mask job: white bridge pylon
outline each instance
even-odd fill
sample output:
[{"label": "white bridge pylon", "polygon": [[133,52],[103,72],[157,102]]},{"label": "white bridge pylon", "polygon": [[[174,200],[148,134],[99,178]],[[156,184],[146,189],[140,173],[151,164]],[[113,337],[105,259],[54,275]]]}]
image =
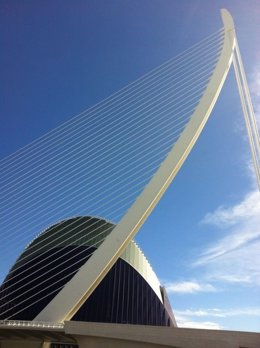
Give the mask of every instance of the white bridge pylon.
[{"label": "white bridge pylon", "polygon": [[44,309],[37,316],[34,320],[38,321],[61,322],[71,319],[84,302],[92,293],[120,256],[128,244],[133,238],[162,196],[179,170],[192,149],[208,119],[222,88],[232,62],[233,62],[237,79],[243,111],[245,118],[252,154],[257,176],[258,182],[260,182],[259,159],[260,151],[259,138],[249,93],[236,38],[233,20],[228,11],[222,10],[221,12],[224,25],[224,40],[221,52],[217,63],[203,95],[200,100],[184,130],[159,168],[145,188],[124,216],[110,234],[99,247],[92,256],[78,271],[64,287]]}]

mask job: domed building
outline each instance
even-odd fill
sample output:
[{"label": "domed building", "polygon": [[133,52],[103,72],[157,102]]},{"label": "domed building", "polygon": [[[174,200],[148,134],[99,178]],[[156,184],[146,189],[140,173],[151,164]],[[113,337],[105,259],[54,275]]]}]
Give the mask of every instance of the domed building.
[{"label": "domed building", "polygon": [[[42,233],[29,244],[14,264],[0,288],[0,319],[25,320],[33,320],[50,302],[73,276],[77,271],[91,256],[115,226],[111,223],[102,219],[94,217],[77,217],[55,224]],[[131,241],[124,252],[90,296],[81,306],[70,320],[77,321],[165,326],[177,326],[164,288],[161,287],[155,274],[145,256],[135,242]]]}]

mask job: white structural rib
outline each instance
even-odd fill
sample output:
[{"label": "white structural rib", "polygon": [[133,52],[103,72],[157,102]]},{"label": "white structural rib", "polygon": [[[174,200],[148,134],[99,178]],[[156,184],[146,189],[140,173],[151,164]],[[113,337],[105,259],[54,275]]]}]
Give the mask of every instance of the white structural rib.
[{"label": "white structural rib", "polygon": [[248,87],[246,78],[241,57],[237,40],[235,40],[235,49],[233,59],[233,64],[240,97],[241,104],[246,126],[252,158],[254,166],[259,190],[260,190],[260,146],[259,135],[255,116]]},{"label": "white structural rib", "polygon": [[46,307],[36,316],[35,320],[39,321],[62,322],[71,318],[90,295],[98,285],[119,257],[123,252],[130,241],[134,236],[160,199],[177,173],[199,136],[214,106],[223,85],[231,64],[234,47],[234,26],[232,18],[226,10],[222,10],[221,12],[225,30],[225,36],[222,51],[217,64],[203,96],[200,101],[184,131],[156,173],[138,198],[122,219],[92,256]]}]

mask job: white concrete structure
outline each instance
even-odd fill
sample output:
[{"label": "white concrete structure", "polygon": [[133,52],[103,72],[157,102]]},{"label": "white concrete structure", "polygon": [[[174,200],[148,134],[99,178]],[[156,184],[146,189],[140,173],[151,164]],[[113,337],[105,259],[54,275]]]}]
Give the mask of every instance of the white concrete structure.
[{"label": "white concrete structure", "polygon": [[[130,348],[134,347],[143,348],[147,347],[212,348],[260,348],[260,335],[256,333],[186,329],[137,325],[75,322],[69,321],[77,311],[97,287],[121,255],[127,262],[132,259],[131,253],[137,253],[139,257],[139,263],[146,266],[142,268],[143,276],[152,279],[153,288],[159,291],[156,278],[145,260],[131,240],[154,208],[186,159],[205,125],[215,104],[225,80],[232,62],[234,62],[241,100],[249,136],[252,153],[258,179],[260,179],[259,170],[259,137],[255,124],[253,112],[235,34],[234,24],[230,15],[226,10],[222,10],[225,35],[221,54],[205,91],[188,124],[168,155],[141,194],[119,223],[107,237],[92,256],[77,272],[73,277],[52,300],[36,317],[32,322],[14,322],[3,321],[0,327],[0,348],[41,347],[45,348],[50,347],[56,342],[61,345],[66,344],[70,347],[90,348],[125,347]],[[139,269],[138,263],[135,268]]]},{"label": "white concrete structure", "polygon": [[[95,253],[40,314],[34,319],[41,321],[61,322],[70,319],[98,285],[122,253],[156,205],[186,159],[199,136],[208,119],[218,97],[227,75],[231,64],[235,45],[235,37],[234,24],[231,16],[226,10],[222,10],[222,15],[225,31],[224,41],[221,54],[217,64],[203,96],[200,101],[191,118],[181,135],[166,158],[141,194],[119,223],[101,245]],[[88,281],[81,281],[86,278]]]},{"label": "white concrete structure", "polygon": [[177,348],[260,348],[260,334],[256,333],[214,330],[186,329],[148,326],[113,324],[73,322],[67,322],[63,325],[57,326],[52,326],[45,323],[26,323],[24,322],[18,323],[13,322],[9,325],[0,323],[0,348],[49,348],[57,342],[64,348],[143,348],[164,348],[168,347]]}]

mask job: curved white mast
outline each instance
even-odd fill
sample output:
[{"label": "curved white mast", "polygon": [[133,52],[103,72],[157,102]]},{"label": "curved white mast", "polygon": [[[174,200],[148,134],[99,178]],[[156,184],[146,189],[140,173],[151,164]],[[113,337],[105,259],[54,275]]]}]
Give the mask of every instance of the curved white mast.
[{"label": "curved white mast", "polygon": [[164,193],[187,157],[206,123],[218,97],[225,80],[231,64],[235,45],[235,37],[233,20],[228,11],[222,9],[221,13],[225,31],[223,47],[217,64],[203,96],[200,101],[184,131],[156,173],[132,206],[114,229],[92,256],[79,270],[65,286],[56,296],[37,316],[34,320],[40,321],[61,322],[65,320],[69,320],[77,311],[98,285],[113,265],[149,215]]}]

